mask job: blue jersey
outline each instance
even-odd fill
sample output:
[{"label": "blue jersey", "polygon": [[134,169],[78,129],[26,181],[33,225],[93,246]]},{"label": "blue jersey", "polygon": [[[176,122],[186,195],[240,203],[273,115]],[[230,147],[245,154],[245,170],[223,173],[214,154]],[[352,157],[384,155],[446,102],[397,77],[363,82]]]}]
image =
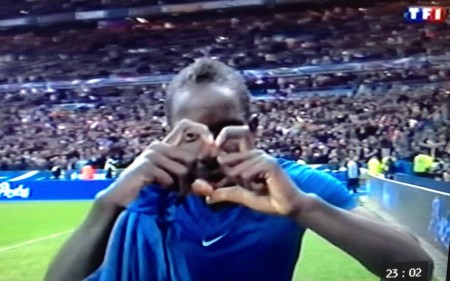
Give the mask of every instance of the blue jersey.
[{"label": "blue jersey", "polygon": [[[128,207],[120,216],[113,230],[103,265],[87,280],[118,281],[152,280],[157,281],[228,281],[232,280],[261,281],[291,281],[298,257],[301,241],[305,229],[288,218],[263,214],[249,209],[243,206],[230,206],[217,210],[212,209],[199,196],[189,195],[180,202],[176,195],[153,185],[141,191],[139,198]],[[279,159],[279,164],[302,191],[316,194],[328,203],[341,208],[348,209],[356,207],[356,203],[352,196],[342,184],[330,175],[290,161]]]}]

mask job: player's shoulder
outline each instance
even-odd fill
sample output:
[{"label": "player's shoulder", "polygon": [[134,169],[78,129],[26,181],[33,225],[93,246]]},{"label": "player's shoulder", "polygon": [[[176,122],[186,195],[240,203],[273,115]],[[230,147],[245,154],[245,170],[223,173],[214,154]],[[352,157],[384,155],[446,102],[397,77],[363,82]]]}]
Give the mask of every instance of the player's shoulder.
[{"label": "player's shoulder", "polygon": [[317,170],[305,164],[300,164],[294,161],[282,158],[277,158],[277,162],[286,173],[292,176],[304,176],[312,174],[319,177],[326,177],[329,175],[328,174],[319,170]]},{"label": "player's shoulder", "polygon": [[278,163],[299,189],[307,193],[312,193],[317,195],[329,203],[335,206],[349,210],[356,207],[357,204],[354,198],[340,180],[327,173],[293,161],[284,159],[277,159]]},{"label": "player's shoulder", "polygon": [[337,188],[341,186],[341,183],[334,177],[325,172],[315,169],[303,164],[299,164],[294,161],[281,158],[276,158],[280,166],[301,189],[307,192],[314,192],[319,186],[324,187],[331,188],[335,187]]}]

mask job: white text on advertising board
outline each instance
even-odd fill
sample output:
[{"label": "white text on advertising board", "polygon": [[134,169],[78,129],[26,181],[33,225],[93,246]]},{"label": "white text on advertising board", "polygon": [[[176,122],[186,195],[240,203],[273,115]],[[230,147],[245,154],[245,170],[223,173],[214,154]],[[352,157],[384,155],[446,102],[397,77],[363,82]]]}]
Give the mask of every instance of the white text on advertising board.
[{"label": "white text on advertising board", "polygon": [[10,183],[6,182],[2,182],[1,184],[0,182],[0,198],[4,197],[10,199],[18,197],[25,199],[29,198],[30,194],[30,189],[26,188],[22,185],[17,186],[16,188],[12,188]]}]

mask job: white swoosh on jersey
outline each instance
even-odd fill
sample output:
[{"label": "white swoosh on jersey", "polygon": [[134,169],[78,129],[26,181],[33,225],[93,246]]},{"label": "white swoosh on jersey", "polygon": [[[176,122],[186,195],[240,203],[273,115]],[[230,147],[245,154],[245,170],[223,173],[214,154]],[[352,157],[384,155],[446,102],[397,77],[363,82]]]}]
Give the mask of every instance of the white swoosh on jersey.
[{"label": "white swoosh on jersey", "polygon": [[224,234],[211,240],[202,240],[202,245],[205,247],[211,246],[213,244],[217,242],[226,236],[228,234]]}]

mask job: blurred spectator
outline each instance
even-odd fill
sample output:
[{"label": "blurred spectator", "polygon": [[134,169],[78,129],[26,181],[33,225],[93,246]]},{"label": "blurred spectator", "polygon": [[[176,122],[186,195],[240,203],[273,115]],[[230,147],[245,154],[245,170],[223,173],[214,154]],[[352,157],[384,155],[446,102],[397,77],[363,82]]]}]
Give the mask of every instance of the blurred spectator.
[{"label": "blurred spectator", "polygon": [[108,157],[105,164],[104,169],[106,172],[106,178],[108,179],[115,178],[117,172],[117,168],[116,166],[118,163],[118,161],[113,159],[110,157]]},{"label": "blurred spectator", "polygon": [[331,158],[328,164],[329,169],[332,171],[337,171],[341,168],[340,167],[337,157],[332,157],[334,158]]},{"label": "blurred spectator", "polygon": [[396,163],[397,159],[393,156],[387,156],[382,158],[382,165],[384,174],[387,179],[394,179],[394,176],[393,176],[396,172]]},{"label": "blurred spectator", "polygon": [[360,176],[359,170],[358,163],[351,158],[350,157],[348,161],[346,164],[348,181],[347,183],[347,187],[349,190],[353,190],[353,193],[357,193],[357,189],[359,188],[359,174]]},{"label": "blurred spectator", "polygon": [[81,179],[84,180],[93,180],[95,176],[95,170],[93,166],[93,163],[87,163],[86,165],[82,167],[81,172]]},{"label": "blurred spectator", "polygon": [[414,157],[413,168],[414,173],[418,176],[427,177],[433,177],[431,173],[431,169],[433,166],[434,161],[433,157],[429,156],[426,150],[422,148],[421,152]]},{"label": "blurred spectator", "polygon": [[368,164],[368,170],[370,175],[377,176],[381,174],[382,172],[382,165],[377,156],[372,156],[369,161]]},{"label": "blurred spectator", "polygon": [[52,179],[60,179],[62,175],[62,168],[60,166],[56,165],[51,169],[52,173]]}]

